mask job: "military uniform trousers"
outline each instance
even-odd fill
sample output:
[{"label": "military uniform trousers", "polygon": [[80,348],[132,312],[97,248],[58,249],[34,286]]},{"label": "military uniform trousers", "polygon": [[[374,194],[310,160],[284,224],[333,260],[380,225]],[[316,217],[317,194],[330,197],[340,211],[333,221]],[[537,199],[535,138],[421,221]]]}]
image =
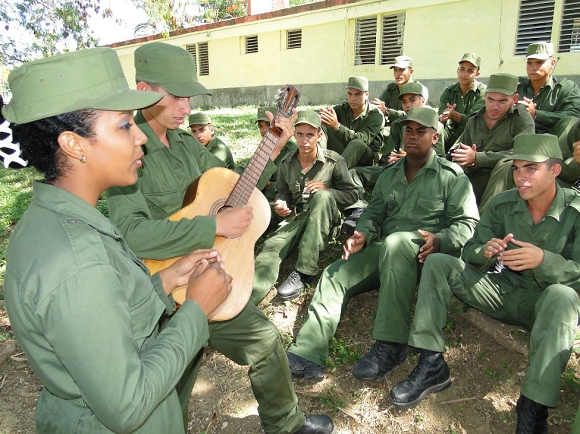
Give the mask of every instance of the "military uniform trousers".
[{"label": "military uniform trousers", "polygon": [[417,257],[419,249],[425,242],[417,232],[395,232],[381,241],[373,241],[364,249],[349,257],[348,261],[338,260],[324,270],[309,307],[306,321],[288,351],[324,367],[328,353],[328,343],[333,338],[348,301],[353,296],[379,288],[379,298],[373,333],[373,339],[407,343],[410,325],[410,315],[420,267]]},{"label": "military uniform trousers", "polygon": [[347,166],[349,169],[357,166],[372,166],[375,158],[373,150],[361,139],[356,139],[351,141],[345,146],[338,140],[329,140],[327,144],[328,148],[338,153],[346,160]]},{"label": "military uniform trousers", "polygon": [[444,352],[444,335],[442,331],[446,324],[448,304],[452,294],[471,306],[504,323],[520,326],[530,330],[530,363],[521,391],[523,395],[536,402],[551,407],[556,406],[560,389],[560,377],[570,357],[580,310],[580,300],[575,290],[560,284],[549,285],[543,290],[535,281],[505,269],[500,273],[485,273],[459,259],[443,254],[435,254],[428,257],[423,270],[409,343],[415,347],[440,352]]},{"label": "military uniform trousers", "polygon": [[349,170],[352,179],[357,188],[358,200],[352,205],[347,208],[348,209],[362,208],[366,209],[368,202],[364,199],[367,194],[367,189],[372,191],[379,177],[384,169],[384,166],[380,165],[378,166],[358,166]]},{"label": "military uniform trousers", "polygon": [[[295,433],[304,424],[305,416],[299,408],[288,366],[287,358],[276,328],[259,309],[249,302],[241,313],[227,321],[209,323],[209,346],[239,365],[249,366],[249,377],[253,393],[259,405],[258,410],[263,430],[267,433]],[[187,415],[187,406],[202,361],[203,351],[200,352],[186,370],[184,375],[176,387],[183,410]]]},{"label": "military uniform trousers", "polygon": [[273,287],[278,277],[280,265],[298,245],[299,251],[295,269],[300,272],[309,275],[314,275],[318,273],[319,253],[326,248],[332,229],[340,223],[340,215],[335,199],[331,192],[324,190],[314,193],[307,209],[298,214],[285,219],[277,230],[265,241],[263,249],[256,259],[255,265],[254,284],[251,300],[254,304],[259,303]]}]

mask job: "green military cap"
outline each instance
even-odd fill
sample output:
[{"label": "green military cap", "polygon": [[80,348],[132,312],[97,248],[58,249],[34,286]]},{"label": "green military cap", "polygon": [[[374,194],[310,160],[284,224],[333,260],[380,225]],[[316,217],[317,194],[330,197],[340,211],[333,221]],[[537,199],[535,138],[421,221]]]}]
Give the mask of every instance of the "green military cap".
[{"label": "green military cap", "polygon": [[297,113],[298,117],[294,125],[299,125],[297,124],[305,123],[314,127],[318,129],[321,128],[321,119],[320,114],[316,112],[311,110],[304,110]]},{"label": "green military cap", "polygon": [[191,114],[188,119],[188,126],[197,125],[204,125],[211,124],[211,119],[209,115],[203,112],[198,112]]},{"label": "green military cap", "polygon": [[479,69],[481,64],[481,60],[480,56],[475,53],[464,53],[464,54],[461,59],[458,63],[461,63],[466,61],[474,65],[475,66]]},{"label": "green military cap", "polygon": [[405,119],[404,117],[401,122],[403,125],[409,122],[413,121],[418,123],[424,126],[433,128],[433,129],[437,130],[438,122],[438,113],[431,108],[427,107],[412,107],[409,111]]},{"label": "green military cap", "polygon": [[562,155],[557,136],[549,134],[519,134],[514,139],[513,153],[510,159],[513,160],[520,160],[534,162],[543,162],[551,158],[562,159]]},{"label": "green military cap", "polygon": [[406,94],[415,94],[423,96],[423,91],[424,91],[423,87],[420,83],[416,82],[409,82],[400,87],[400,93],[398,97],[400,99],[402,99],[403,95]]},{"label": "green military cap", "polygon": [[504,73],[491,74],[485,93],[499,93],[507,95],[512,95],[516,93],[518,82],[518,78],[513,75]]},{"label": "green military cap", "polygon": [[368,91],[369,87],[367,78],[360,76],[350,76],[346,88],[352,88],[357,89],[361,91]]},{"label": "green military cap", "polygon": [[268,111],[272,113],[274,117],[276,117],[278,110],[276,106],[266,106],[264,107],[259,107],[257,111],[257,117],[256,122],[261,121],[271,122],[266,113],[266,111]]},{"label": "green military cap", "polygon": [[526,59],[530,58],[535,59],[545,60],[553,56],[553,47],[552,43],[543,42],[534,43],[530,44],[527,48],[526,55]]},{"label": "green military cap", "polygon": [[134,52],[134,63],[136,71],[136,80],[154,84],[159,84],[164,90],[173,95],[179,97],[190,97],[198,95],[212,95],[212,93],[199,82],[197,78],[195,63],[191,55],[184,49],[174,45],[160,42],[153,42],[141,46]]},{"label": "green military cap", "polygon": [[110,48],[102,47],[66,53],[25,63],[11,72],[8,79],[9,85],[13,96],[8,107],[3,110],[4,116],[11,122],[22,124],[57,115],[83,109],[90,109],[124,111],[138,109],[150,106],[158,102],[163,96],[158,93],[130,90],[116,52]]},{"label": "green military cap", "polygon": [[397,56],[394,60],[394,64],[390,66],[390,70],[396,67],[401,68],[412,68],[412,60],[409,56],[401,55],[402,56]]}]

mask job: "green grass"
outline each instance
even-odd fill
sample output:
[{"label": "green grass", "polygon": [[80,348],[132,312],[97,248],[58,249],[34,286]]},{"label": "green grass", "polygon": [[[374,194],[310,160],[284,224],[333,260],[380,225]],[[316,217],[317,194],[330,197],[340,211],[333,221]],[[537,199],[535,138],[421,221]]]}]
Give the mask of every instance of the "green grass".
[{"label": "green grass", "polygon": [[[4,276],[6,265],[6,251],[9,235],[12,229],[29,205],[32,199],[32,182],[41,177],[33,168],[27,168],[18,170],[12,169],[6,169],[1,165],[0,172],[0,286],[3,286]],[[3,298],[2,292],[0,289],[0,298]]]}]

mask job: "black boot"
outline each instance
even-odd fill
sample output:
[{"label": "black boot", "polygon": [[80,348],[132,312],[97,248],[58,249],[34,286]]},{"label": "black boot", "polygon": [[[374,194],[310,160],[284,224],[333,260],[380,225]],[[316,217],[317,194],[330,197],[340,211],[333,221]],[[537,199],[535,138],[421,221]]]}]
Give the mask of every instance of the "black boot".
[{"label": "black boot", "polygon": [[396,366],[403,362],[406,358],[408,353],[408,347],[406,344],[385,342],[378,339],[370,351],[357,362],[352,371],[354,376],[363,380],[374,380],[382,377]]},{"label": "black boot", "polygon": [[334,425],[332,419],[325,415],[308,415],[302,427],[294,434],[330,434],[334,432]]},{"label": "black boot", "polygon": [[391,389],[389,398],[391,402],[395,407],[404,409],[413,407],[419,404],[429,393],[442,391],[450,386],[451,380],[449,369],[445,361],[442,353],[425,350],[421,350],[418,364],[412,372],[409,377],[399,382]]},{"label": "black boot", "polygon": [[278,297],[283,300],[291,300],[299,296],[301,292],[305,287],[305,285],[311,282],[314,276],[307,275],[298,271],[294,270],[290,274],[284,282],[278,287],[277,292]]},{"label": "black boot", "polygon": [[548,434],[548,429],[547,425],[548,407],[538,403],[522,395],[521,394],[516,405],[517,421],[516,434]]},{"label": "black boot", "polygon": [[295,354],[288,352],[287,355],[290,370],[292,378],[300,378],[320,380],[325,377],[325,371],[323,367],[317,364]]}]

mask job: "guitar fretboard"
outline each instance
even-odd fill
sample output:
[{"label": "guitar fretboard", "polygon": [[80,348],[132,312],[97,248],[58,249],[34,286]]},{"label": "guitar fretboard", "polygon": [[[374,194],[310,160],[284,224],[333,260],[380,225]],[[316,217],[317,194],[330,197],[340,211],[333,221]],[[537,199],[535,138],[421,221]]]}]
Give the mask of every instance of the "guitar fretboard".
[{"label": "guitar fretboard", "polygon": [[225,206],[231,207],[246,206],[267,163],[274,149],[278,136],[271,131],[267,131],[263,137],[256,151],[243,172],[227,200]]}]

